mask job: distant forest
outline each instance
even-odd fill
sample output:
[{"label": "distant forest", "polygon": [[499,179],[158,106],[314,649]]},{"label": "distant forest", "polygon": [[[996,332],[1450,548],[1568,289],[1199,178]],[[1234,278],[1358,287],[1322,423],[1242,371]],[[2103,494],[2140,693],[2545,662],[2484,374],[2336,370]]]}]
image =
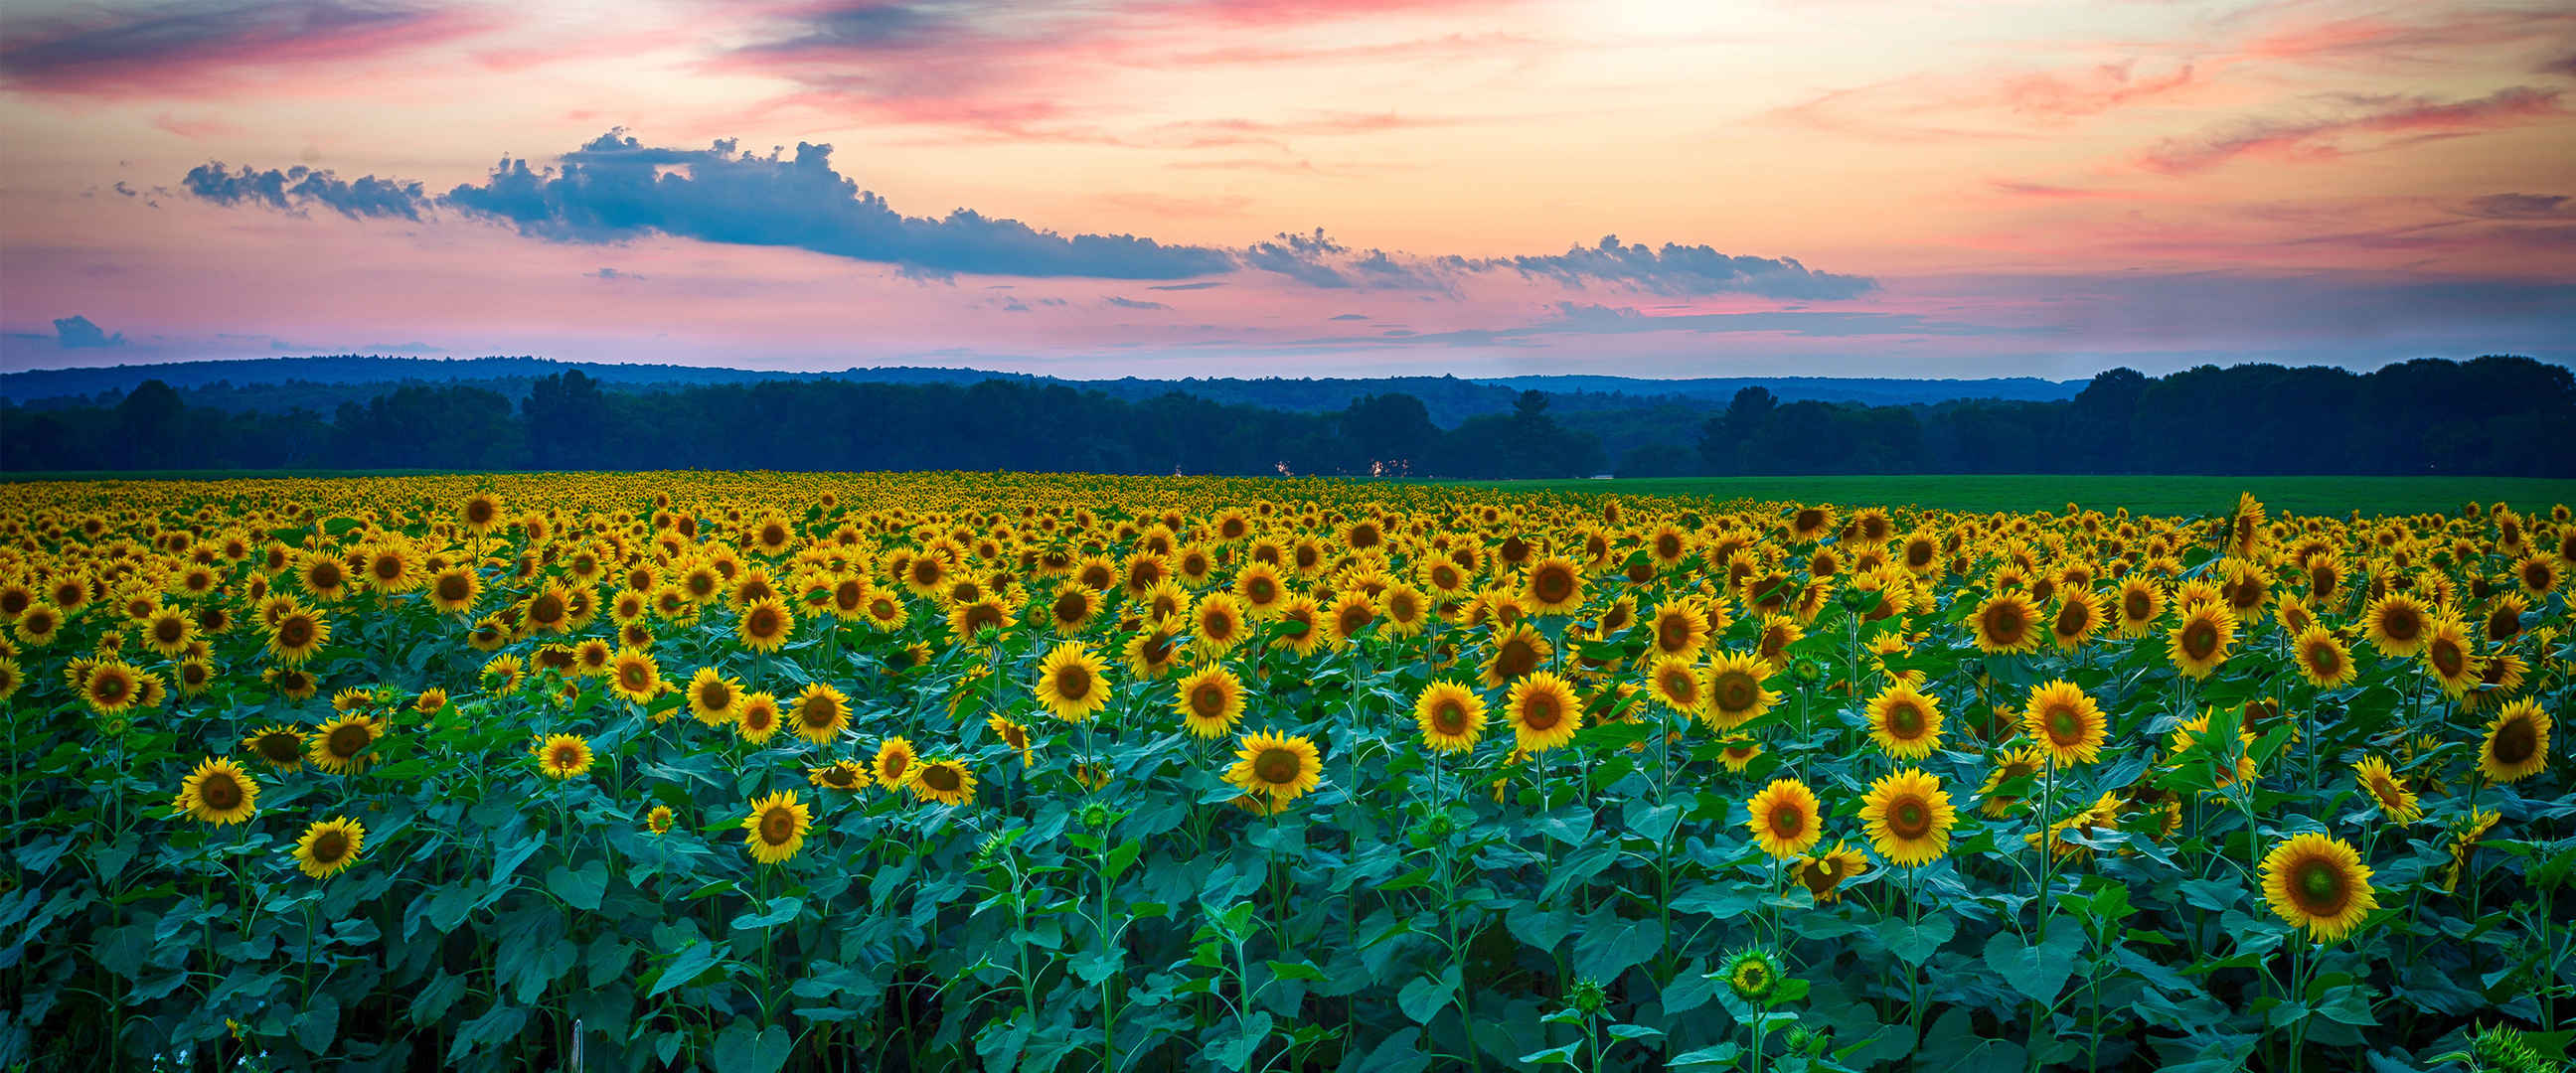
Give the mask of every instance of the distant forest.
[{"label": "distant forest", "polygon": [[1669,396],[1618,409],[1559,405],[1559,395],[1523,389],[1506,412],[1474,414],[1445,427],[1419,397],[1397,391],[1365,395],[1322,413],[1218,401],[1174,390],[1145,398],[1028,379],[909,383],[811,379],[705,384],[648,392],[613,391],[578,368],[533,379],[519,398],[480,386],[411,384],[330,411],[255,412],[192,404],[169,384],[148,380],[116,400],[0,406],[0,470],[276,469],[280,468],[966,470],[1393,476],[1467,478],[1878,473],[2458,474],[2576,476],[2576,375],[2526,358],[2491,356],[2464,362],[2421,359],[2363,374],[2327,367],[2205,366],[2157,378],[2114,368],[2066,400],[1969,399],[1896,405],[1780,399],[1764,386],[1743,387],[1722,405]]}]

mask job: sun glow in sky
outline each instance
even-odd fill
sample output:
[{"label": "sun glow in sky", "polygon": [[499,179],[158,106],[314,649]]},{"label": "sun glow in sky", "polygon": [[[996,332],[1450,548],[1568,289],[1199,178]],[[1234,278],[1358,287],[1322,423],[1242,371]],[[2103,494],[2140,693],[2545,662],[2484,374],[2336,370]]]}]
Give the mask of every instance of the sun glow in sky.
[{"label": "sun glow in sky", "polygon": [[0,47],[0,365],[10,369],[301,353],[509,354],[770,367],[965,365],[1086,376],[1589,372],[1631,375],[2080,375],[2252,360],[2353,365],[2502,351],[2576,361],[2576,9],[2557,2],[1706,0],[1083,0],[771,0],[542,4],[447,0],[235,0],[178,4],[12,3]]}]

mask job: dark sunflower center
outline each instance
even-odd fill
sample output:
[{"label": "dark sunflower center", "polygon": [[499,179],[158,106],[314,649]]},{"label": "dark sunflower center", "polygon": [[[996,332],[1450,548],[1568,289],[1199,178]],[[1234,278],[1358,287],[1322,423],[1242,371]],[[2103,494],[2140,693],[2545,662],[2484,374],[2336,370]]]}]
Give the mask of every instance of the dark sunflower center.
[{"label": "dark sunflower center", "polygon": [[326,739],[326,747],[334,756],[344,759],[354,756],[372,743],[372,734],[365,726],[352,724],[340,727],[332,731]]},{"label": "dark sunflower center", "polygon": [[1519,678],[1534,670],[1538,661],[1537,651],[1526,640],[1516,637],[1503,645],[1497,653],[1495,667],[1499,675],[1506,679]]},{"label": "dark sunflower center", "polygon": [[2061,745],[2075,743],[2082,735],[2082,722],[2072,709],[2061,707],[2050,710],[2045,717],[2045,725],[2053,741]]},{"label": "dark sunflower center", "polygon": [[2421,625],[2418,617],[2411,609],[2401,607],[2392,609],[2383,619],[2383,631],[2394,639],[2401,641],[2412,639],[2420,632]]},{"label": "dark sunflower center", "polygon": [[1058,674],[1057,691],[1067,701],[1079,701],[1089,696],[1092,690],[1092,676],[1087,668],[1077,664],[1064,666]]},{"label": "dark sunflower center", "polygon": [[638,663],[628,663],[620,669],[620,682],[631,690],[641,690],[650,684],[651,674],[649,669]]},{"label": "dark sunflower center", "polygon": [[1253,766],[1254,774],[1264,783],[1276,786],[1287,785],[1297,781],[1302,769],[1301,758],[1297,752],[1283,748],[1269,748],[1256,755]]},{"label": "dark sunflower center", "polygon": [[2317,915],[2332,915],[2341,911],[2346,900],[2343,877],[2329,861],[2311,860],[2301,864],[2297,873],[2295,887],[2303,907]]},{"label": "dark sunflower center", "polygon": [[2431,660],[2437,672],[2446,677],[2455,677],[2463,673],[2465,666],[2465,655],[2457,645],[2447,640],[2437,640],[2433,645],[2431,651]]},{"label": "dark sunflower center", "polygon": [[1432,715],[1434,728],[1443,734],[1454,735],[1463,733],[1467,725],[1467,716],[1463,705],[1452,699],[1444,699],[1434,707]]},{"label": "dark sunflower center", "polygon": [[228,774],[217,772],[208,775],[199,783],[198,796],[209,807],[217,811],[227,811],[236,807],[243,801],[243,788]]},{"label": "dark sunflower center", "polygon": [[1559,569],[1546,569],[1539,572],[1533,583],[1533,591],[1543,602],[1558,603],[1570,597],[1575,581],[1570,573]]},{"label": "dark sunflower center", "polygon": [[773,610],[766,608],[757,608],[752,613],[748,623],[749,631],[756,637],[765,637],[777,631],[778,627],[777,616]]},{"label": "dark sunflower center", "polygon": [[1919,737],[1924,730],[1925,720],[1923,713],[1911,703],[1901,702],[1891,706],[1887,724],[1892,735],[1901,738]]},{"label": "dark sunflower center", "polygon": [[575,746],[567,744],[556,747],[551,761],[556,768],[568,770],[578,766],[581,762],[580,750]]},{"label": "dark sunflower center", "polygon": [[164,644],[174,644],[184,637],[186,628],[185,621],[174,618],[164,618],[157,621],[154,626],[155,639]]},{"label": "dark sunflower center", "polygon": [[698,696],[700,704],[708,710],[723,710],[730,706],[732,699],[730,688],[720,681],[711,681],[701,686]]},{"label": "dark sunflower center", "polygon": [[1793,803],[1784,803],[1773,808],[1769,819],[1770,827],[1776,835],[1785,838],[1794,837],[1804,832],[1805,813],[1802,807]]},{"label": "dark sunflower center", "polygon": [[808,727],[820,728],[832,725],[839,718],[839,709],[837,704],[828,698],[819,698],[808,703],[803,714],[803,721]]},{"label": "dark sunflower center", "polygon": [[1556,698],[1543,693],[1534,695],[1523,705],[1522,723],[1532,731],[1543,732],[1553,729],[1563,720]]},{"label": "dark sunflower center", "polygon": [[286,619],[278,628],[278,640],[283,648],[299,648],[309,643],[312,635],[311,622],[299,617]]},{"label": "dark sunflower center", "polygon": [[762,815],[759,832],[764,842],[772,846],[782,846],[794,837],[796,824],[794,813],[784,806],[773,806]]},{"label": "dark sunflower center", "polygon": [[1190,700],[1193,713],[1201,719],[1215,719],[1221,716],[1226,705],[1226,693],[1222,686],[1213,681],[1201,683],[1191,691]]},{"label": "dark sunflower center", "polygon": [[2195,622],[2184,632],[2183,643],[2186,653],[2194,659],[2205,658],[2216,650],[2218,643],[2218,631],[2214,625],[2204,622]]},{"label": "dark sunflower center", "polygon": [[403,573],[403,563],[400,559],[389,557],[381,557],[373,561],[372,569],[376,579],[388,581],[400,578]]},{"label": "dark sunflower center", "polygon": [[924,769],[920,777],[922,782],[933,790],[941,792],[955,792],[961,785],[959,774],[955,769],[944,765],[935,765]]},{"label": "dark sunflower center", "polygon": [[1686,703],[1692,700],[1696,692],[1696,678],[1685,670],[1676,669],[1665,673],[1662,684],[1666,696],[1676,701]]},{"label": "dark sunflower center", "polygon": [[349,842],[345,833],[336,829],[323,831],[316,837],[311,848],[311,857],[318,863],[327,865],[341,860],[349,851]]},{"label": "dark sunflower center", "polygon": [[462,601],[469,595],[467,580],[463,575],[444,575],[439,579],[436,592],[440,599],[451,602]]},{"label": "dark sunflower center", "polygon": [[2507,765],[2515,765],[2528,761],[2537,751],[2537,727],[2529,718],[2517,717],[2497,729],[2491,748],[2495,759]]},{"label": "dark sunflower center", "polygon": [[1911,839],[1919,838],[1928,833],[1931,823],[1931,815],[1928,806],[1920,800],[1909,798],[1900,801],[1888,812],[1889,829],[1900,838]]},{"label": "dark sunflower center", "polygon": [[263,758],[275,763],[287,763],[296,761],[299,755],[298,740],[290,734],[268,734],[258,738],[257,749]]},{"label": "dark sunflower center", "polygon": [[2056,630],[2060,635],[2072,637],[2081,634],[2089,626],[2090,618],[2089,610],[2083,604],[2069,604],[2061,609],[2056,619]]},{"label": "dark sunflower center", "polygon": [[1669,616],[1659,621],[1656,632],[1658,646],[1667,653],[1677,653],[1689,644],[1691,632],[1686,621],[1679,616]]},{"label": "dark sunflower center", "polygon": [[1990,637],[2000,641],[2009,642],[2019,639],[2026,625],[2018,608],[2013,605],[2005,604],[1989,609],[1984,617],[1984,624]]},{"label": "dark sunflower center", "polygon": [[2152,610],[2152,600],[2145,592],[2133,590],[2124,594],[2122,603],[2124,615],[2133,621],[2148,619]]},{"label": "dark sunflower center", "polygon": [[1742,671],[1730,670],[1718,676],[1712,688],[1716,701],[1721,708],[1729,712],[1745,711],[1754,706],[1758,698],[1759,684],[1748,674]]}]

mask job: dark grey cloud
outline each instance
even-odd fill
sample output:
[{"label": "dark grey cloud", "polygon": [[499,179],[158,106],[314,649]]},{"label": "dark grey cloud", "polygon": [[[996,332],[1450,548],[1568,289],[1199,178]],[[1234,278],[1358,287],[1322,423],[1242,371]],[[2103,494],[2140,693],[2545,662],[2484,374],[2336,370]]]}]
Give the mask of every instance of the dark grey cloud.
[{"label": "dark grey cloud", "polygon": [[1120,296],[1109,296],[1104,300],[1111,306],[1135,310],[1170,310],[1170,306],[1161,302],[1131,299]]},{"label": "dark grey cloud", "polygon": [[41,91],[117,95],[147,85],[204,84],[207,74],[226,68],[267,64],[297,64],[390,51],[472,30],[474,18],[437,5],[396,0],[218,0],[151,4],[83,5],[77,10],[48,18],[13,13],[8,42],[0,45],[0,83]]},{"label": "dark grey cloud", "polygon": [[482,184],[459,184],[439,202],[467,215],[507,223],[529,236],[560,242],[609,243],[656,234],[730,244],[787,247],[896,266],[934,278],[956,273],[1127,279],[1185,278],[1228,271],[1233,259],[1220,249],[1164,244],[1130,235],[1062,234],[960,208],[941,218],[905,217],[832,167],[829,144],[798,143],[793,154],[737,152],[737,143],[722,139],[705,151],[648,147],[618,130],[561,157],[559,167],[534,168],[525,160],[504,159]]},{"label": "dark grey cloud", "polygon": [[1474,271],[1513,270],[1529,276],[1553,279],[1572,288],[1598,282],[1623,285],[1651,293],[1674,295],[1745,293],[1784,299],[1853,299],[1874,290],[1878,284],[1868,277],[1813,271],[1794,259],[1728,255],[1707,246],[1622,244],[1616,236],[1606,236],[1592,247],[1573,246],[1564,255],[1448,260],[1459,267]]},{"label": "dark grey cloud", "polygon": [[65,349],[125,346],[126,339],[122,332],[109,334],[82,314],[53,320],[57,335],[56,344]]},{"label": "dark grey cloud", "polygon": [[2470,215],[2491,219],[2526,220],[2551,220],[2576,219],[2576,199],[2566,195],[2539,195],[2516,193],[2500,193],[2473,198],[2466,207]]},{"label": "dark grey cloud", "polygon": [[255,204],[286,212],[299,212],[316,204],[353,219],[375,217],[417,220],[431,203],[421,183],[380,179],[371,175],[353,181],[341,180],[330,170],[315,170],[299,165],[283,170],[257,170],[247,165],[233,173],[218,161],[193,167],[182,180],[184,190],[200,198],[222,205]]},{"label": "dark grey cloud", "polygon": [[650,277],[630,272],[623,271],[613,267],[602,267],[590,273],[584,274],[590,277],[610,281],[641,281]]},{"label": "dark grey cloud", "polygon": [[[610,244],[656,235],[727,244],[786,247],[898,267],[915,278],[950,280],[956,274],[1182,281],[1247,269],[1271,273],[1317,288],[1423,292],[1425,301],[1455,292],[1463,276],[1505,272],[1555,281],[1572,290],[1603,286],[1668,295],[1750,294],[1784,299],[1827,300],[1855,298],[1876,288],[1869,278],[1813,271],[1793,259],[1721,254],[1709,246],[1622,244],[1614,236],[1555,255],[1473,259],[1346,247],[1319,228],[1310,233],[1283,233],[1240,249],[1171,244],[1129,234],[1063,234],[961,208],[937,218],[904,216],[835,168],[830,145],[807,143],[758,155],[724,139],[702,150],[649,146],[618,128],[558,157],[550,166],[505,156],[484,178],[432,196],[418,183],[368,176],[352,181],[303,167],[266,171],[211,162],[188,172],[183,189],[216,204],[261,206],[295,213],[317,204],[347,216],[419,219],[434,209],[509,226],[530,237],[556,243]],[[1220,281],[1157,284],[1149,289],[1179,291],[1224,286]]]}]

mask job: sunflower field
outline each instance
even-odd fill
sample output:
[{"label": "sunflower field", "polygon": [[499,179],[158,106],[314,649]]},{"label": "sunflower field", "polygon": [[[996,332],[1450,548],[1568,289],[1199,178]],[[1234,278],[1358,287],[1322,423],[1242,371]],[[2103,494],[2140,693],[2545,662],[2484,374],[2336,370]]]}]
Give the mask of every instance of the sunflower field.
[{"label": "sunflower field", "polygon": [[2576,1006],[2576,807],[2556,718],[2574,698],[2576,527],[2566,506],[2468,504],[2444,515],[2294,517],[2244,497],[2189,518],[2089,509],[1982,514],[1895,507],[1542,494],[1396,484],[1167,478],[692,473],[0,485],[0,670],[10,817],[0,897],[0,1066],[11,1068],[1306,1070],[2535,1070],[2564,1068]]}]

